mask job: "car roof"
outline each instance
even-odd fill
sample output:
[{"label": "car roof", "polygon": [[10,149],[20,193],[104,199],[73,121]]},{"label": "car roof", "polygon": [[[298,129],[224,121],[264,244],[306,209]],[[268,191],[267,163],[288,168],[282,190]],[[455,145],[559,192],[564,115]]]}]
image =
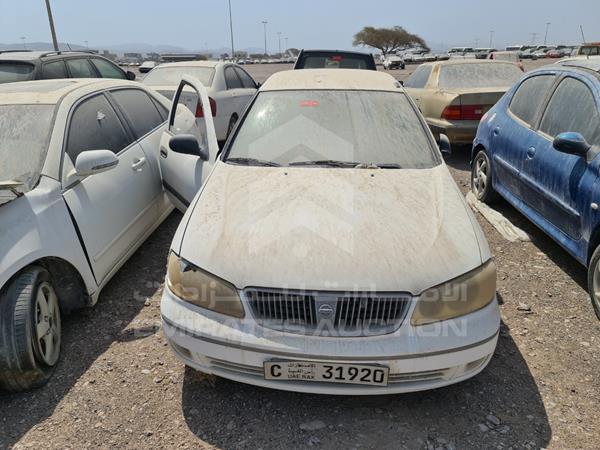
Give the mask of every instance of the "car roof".
[{"label": "car roof", "polygon": [[26,81],[0,84],[0,105],[15,104],[58,104],[64,96],[79,89],[91,87],[95,87],[99,90],[122,86],[140,86],[140,84],[123,80],[111,79],[91,79],[66,79]]},{"label": "car roof", "polygon": [[201,67],[216,68],[217,66],[225,64],[225,62],[219,61],[183,61],[181,62],[164,63],[160,64],[160,68],[181,67]]},{"label": "car roof", "polygon": [[349,90],[397,91],[403,90],[399,82],[394,78],[386,73],[367,70],[345,69],[305,69],[301,70],[293,70],[278,72],[271,76],[263,85],[260,90],[265,91],[298,90],[334,90],[338,89]]},{"label": "car roof", "polygon": [[362,52],[345,50],[329,49],[303,49],[302,52],[305,53],[337,53],[341,54],[358,55],[367,56],[371,55],[370,53],[366,53]]},{"label": "car roof", "polygon": [[4,51],[0,50],[0,60],[23,61],[32,61],[48,56],[91,56],[89,55],[98,56],[102,56],[91,52],[79,51],[62,51],[58,52],[54,51]]},{"label": "car roof", "polygon": [[430,66],[445,66],[467,64],[509,64],[517,66],[515,63],[508,61],[486,60],[488,59],[451,59],[449,60],[440,61],[425,63],[421,65]]},{"label": "car roof", "polygon": [[555,64],[565,67],[581,68],[590,70],[596,72],[600,74],[600,56],[592,56],[588,57],[584,56],[580,56],[578,57],[574,57],[561,60]]}]

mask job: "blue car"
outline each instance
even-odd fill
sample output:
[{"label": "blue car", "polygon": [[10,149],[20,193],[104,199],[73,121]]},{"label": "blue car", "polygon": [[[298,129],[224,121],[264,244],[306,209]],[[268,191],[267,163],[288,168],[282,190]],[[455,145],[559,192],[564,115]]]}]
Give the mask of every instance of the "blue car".
[{"label": "blue car", "polygon": [[480,201],[490,202],[499,194],[557,242],[582,264],[588,268],[588,288],[596,314],[600,318],[600,156],[600,59],[574,60],[549,66],[530,72],[505,94],[501,99],[482,119],[473,145],[471,181],[472,190]]}]

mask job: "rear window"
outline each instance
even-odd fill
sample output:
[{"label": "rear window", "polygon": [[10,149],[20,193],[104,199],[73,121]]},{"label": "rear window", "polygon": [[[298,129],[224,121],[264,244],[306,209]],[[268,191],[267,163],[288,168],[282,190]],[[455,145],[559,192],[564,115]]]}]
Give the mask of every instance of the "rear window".
[{"label": "rear window", "polygon": [[337,53],[306,53],[299,59],[295,68],[298,69],[351,69],[376,70],[372,55],[364,55]]},{"label": "rear window", "polygon": [[443,66],[440,71],[438,86],[444,88],[476,88],[499,87],[509,87],[513,85],[523,76],[523,72],[516,65],[507,63],[495,64],[491,63],[467,64],[456,64]]},{"label": "rear window", "polygon": [[154,69],[144,78],[143,83],[147,85],[162,86],[176,86],[180,84],[183,75],[189,75],[196,78],[206,87],[211,87],[216,69],[209,67],[181,67],[158,67]]},{"label": "rear window", "polygon": [[33,79],[33,74],[35,69],[34,65],[28,63],[14,62],[0,62],[0,83],[7,83],[12,82],[25,81]]},{"label": "rear window", "polygon": [[259,95],[242,123],[226,158],[248,158],[274,162],[280,165],[310,161],[331,160],[361,164],[396,165],[404,169],[431,168],[439,163],[439,158],[417,113],[412,107],[406,95],[400,92],[304,90],[294,91],[263,92]]}]

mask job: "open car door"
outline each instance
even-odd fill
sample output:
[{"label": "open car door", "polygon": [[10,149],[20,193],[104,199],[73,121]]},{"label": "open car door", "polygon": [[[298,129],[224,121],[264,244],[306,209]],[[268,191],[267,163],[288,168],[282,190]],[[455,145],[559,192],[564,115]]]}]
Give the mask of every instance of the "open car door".
[{"label": "open car door", "polygon": [[[187,209],[202,185],[214,163],[219,150],[215,130],[209,99],[206,89],[200,81],[185,74],[174,96],[167,129],[163,133],[160,144],[159,155],[161,175],[164,188],[170,200],[182,213]],[[201,127],[202,121],[206,122],[205,127]],[[203,113],[208,110],[208,114]],[[205,135],[202,130],[206,131]]]}]

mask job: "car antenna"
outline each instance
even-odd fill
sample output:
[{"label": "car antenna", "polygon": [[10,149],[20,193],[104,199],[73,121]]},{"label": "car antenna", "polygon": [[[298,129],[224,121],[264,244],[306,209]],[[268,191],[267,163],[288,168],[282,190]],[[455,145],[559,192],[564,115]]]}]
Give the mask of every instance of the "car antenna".
[{"label": "car antenna", "polygon": [[[582,42],[582,43],[584,46],[586,42],[584,32],[583,27],[584,26],[580,25],[580,29],[583,41]],[[587,54],[587,59],[589,59],[589,54]]]}]

